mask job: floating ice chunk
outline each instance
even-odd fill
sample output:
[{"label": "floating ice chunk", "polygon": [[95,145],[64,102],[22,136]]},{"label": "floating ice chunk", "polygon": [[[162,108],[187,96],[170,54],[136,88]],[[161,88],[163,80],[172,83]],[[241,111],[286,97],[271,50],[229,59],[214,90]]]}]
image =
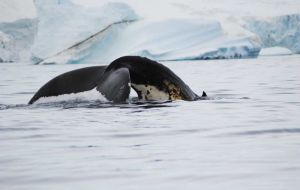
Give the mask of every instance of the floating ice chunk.
[{"label": "floating ice chunk", "polygon": [[288,49],[283,47],[271,47],[269,48],[263,48],[260,53],[259,55],[262,56],[267,56],[282,55],[290,55],[294,53],[290,52],[292,51]]}]

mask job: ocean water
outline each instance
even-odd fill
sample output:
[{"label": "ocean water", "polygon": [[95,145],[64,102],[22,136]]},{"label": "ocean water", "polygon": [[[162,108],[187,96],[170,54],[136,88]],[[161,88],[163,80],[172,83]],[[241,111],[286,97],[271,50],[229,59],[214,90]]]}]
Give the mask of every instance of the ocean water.
[{"label": "ocean water", "polygon": [[201,94],[204,89],[209,96],[209,100],[190,102],[181,101],[158,103],[133,103],[126,105],[114,105],[95,100],[83,99],[74,99],[57,102],[48,102],[27,106],[26,104],[36,91],[46,82],[55,76],[64,72],[91,65],[58,65],[0,64],[0,189],[45,190],[76,189],[130,189],[134,190],[147,189],[231,189],[300,189],[300,56],[288,56],[260,57],[256,59],[171,62],[164,63],[183,79],[196,93]]}]

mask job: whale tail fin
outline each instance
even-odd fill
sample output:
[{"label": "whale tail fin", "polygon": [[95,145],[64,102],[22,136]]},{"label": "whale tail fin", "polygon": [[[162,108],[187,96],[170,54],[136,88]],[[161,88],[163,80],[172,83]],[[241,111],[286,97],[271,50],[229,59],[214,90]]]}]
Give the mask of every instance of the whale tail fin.
[{"label": "whale tail fin", "polygon": [[203,91],[201,96],[197,95],[197,96],[195,100],[207,100],[208,98],[208,97],[205,91]]},{"label": "whale tail fin", "polygon": [[107,66],[92,66],[94,67],[90,67],[74,70],[60,75],[51,80],[41,87],[31,99],[28,104],[32,104],[35,102],[39,99],[43,97],[57,96],[65,94],[76,93],[85,91],[90,90],[96,87],[106,67]]}]

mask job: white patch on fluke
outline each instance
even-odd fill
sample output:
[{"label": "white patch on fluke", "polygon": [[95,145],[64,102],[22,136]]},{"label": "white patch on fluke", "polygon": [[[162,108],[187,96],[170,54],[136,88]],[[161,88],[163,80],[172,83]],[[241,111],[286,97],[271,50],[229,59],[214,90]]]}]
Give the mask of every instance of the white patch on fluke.
[{"label": "white patch on fluke", "polygon": [[57,96],[47,97],[43,97],[36,101],[35,103],[49,103],[53,102],[72,101],[91,101],[95,100],[104,101],[104,102],[108,101],[101,93],[94,88],[93,90],[87,91],[77,93],[65,94]]},{"label": "white patch on fluke", "polygon": [[169,100],[169,94],[165,92],[160,90],[154,86],[148,85],[139,84],[135,84],[131,83],[131,86],[135,89],[140,92],[142,100]]}]

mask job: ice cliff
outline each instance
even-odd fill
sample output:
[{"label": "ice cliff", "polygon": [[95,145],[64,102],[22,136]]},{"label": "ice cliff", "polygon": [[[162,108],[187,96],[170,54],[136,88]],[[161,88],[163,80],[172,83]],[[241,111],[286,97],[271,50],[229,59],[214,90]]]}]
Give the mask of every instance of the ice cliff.
[{"label": "ice cliff", "polygon": [[294,14],[292,15],[286,15],[275,17],[262,19],[254,18],[250,18],[245,26],[245,28],[258,35],[262,42],[262,46],[265,48],[273,47],[275,46],[284,47],[290,50],[294,53],[299,54],[300,52],[300,14]]},{"label": "ice cliff", "polygon": [[35,19],[21,19],[16,21],[7,23],[5,22],[0,23],[0,62],[15,62],[25,60],[29,60],[31,56],[31,54],[30,49],[34,41],[34,38],[36,34],[37,28],[37,20]]},{"label": "ice cliff", "polygon": [[1,0],[0,3],[0,62],[17,62],[27,60],[31,57],[30,47],[32,46],[37,29],[37,22],[35,8],[32,0]]}]

